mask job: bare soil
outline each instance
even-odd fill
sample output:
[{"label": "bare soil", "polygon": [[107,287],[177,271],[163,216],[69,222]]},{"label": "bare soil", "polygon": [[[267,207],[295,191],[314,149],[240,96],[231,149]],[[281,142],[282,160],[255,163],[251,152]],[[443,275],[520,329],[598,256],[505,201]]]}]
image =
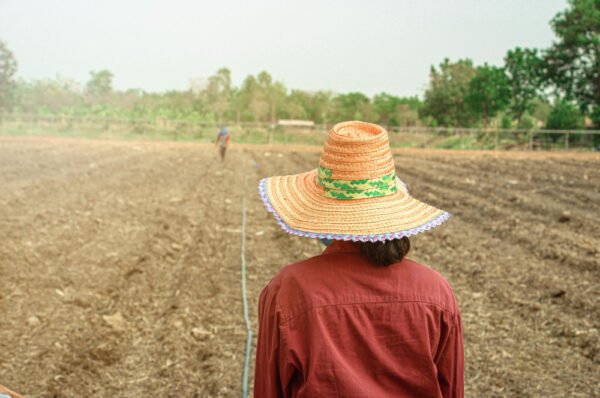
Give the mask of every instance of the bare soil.
[{"label": "bare soil", "polygon": [[[0,138],[0,383],[29,397],[225,397],[240,396],[246,334],[242,311],[240,260],[242,205],[245,196],[248,214],[247,236],[248,287],[253,328],[256,333],[257,303],[261,289],[283,265],[321,252],[317,241],[285,235],[262,207],[255,189],[260,178],[268,175],[295,173],[318,166],[318,153],[311,147],[237,146],[222,164],[213,146],[189,143],[96,141],[49,138]],[[454,287],[463,315],[466,356],[466,394],[471,397],[600,397],[600,156],[593,154],[463,152],[408,150],[396,152],[398,173],[414,196],[454,213],[451,220],[433,232],[413,238],[412,257],[442,272]]]}]

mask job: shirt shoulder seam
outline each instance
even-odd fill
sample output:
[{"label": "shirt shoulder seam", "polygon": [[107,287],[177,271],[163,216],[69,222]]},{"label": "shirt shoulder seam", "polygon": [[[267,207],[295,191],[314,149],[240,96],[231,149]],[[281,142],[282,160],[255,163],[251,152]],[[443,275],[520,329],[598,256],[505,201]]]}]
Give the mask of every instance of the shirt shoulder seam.
[{"label": "shirt shoulder seam", "polygon": [[341,306],[345,306],[381,304],[387,304],[394,303],[401,304],[416,303],[435,307],[454,318],[456,314],[452,311],[444,306],[430,301],[410,299],[392,299],[394,300],[371,301],[360,301],[344,303],[327,304],[312,306],[296,313],[286,316],[284,313],[283,308],[278,308],[282,314],[282,319],[284,323],[289,322],[294,319],[307,314],[315,310],[331,307]]}]

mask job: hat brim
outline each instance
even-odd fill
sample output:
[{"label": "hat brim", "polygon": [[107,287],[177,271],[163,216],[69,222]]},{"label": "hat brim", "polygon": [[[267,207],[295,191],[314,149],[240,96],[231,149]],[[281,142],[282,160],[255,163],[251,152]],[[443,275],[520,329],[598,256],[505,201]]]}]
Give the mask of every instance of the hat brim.
[{"label": "hat brim", "polygon": [[280,226],[287,232],[294,235],[316,238],[357,241],[383,241],[416,235],[438,226],[449,218],[450,214],[420,201],[409,195],[403,183],[398,181],[399,188],[396,193],[381,197],[347,200],[332,199],[323,195],[325,189],[317,183],[317,169],[308,172],[294,175],[263,178],[259,184],[259,193],[265,206],[274,216]]}]

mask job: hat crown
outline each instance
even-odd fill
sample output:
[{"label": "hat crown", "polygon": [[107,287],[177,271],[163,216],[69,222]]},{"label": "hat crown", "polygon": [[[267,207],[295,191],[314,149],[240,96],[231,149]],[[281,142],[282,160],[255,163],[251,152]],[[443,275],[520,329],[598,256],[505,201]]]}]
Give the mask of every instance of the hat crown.
[{"label": "hat crown", "polygon": [[320,159],[318,177],[318,182],[324,189],[325,196],[340,199],[360,199],[378,196],[385,196],[395,193],[397,189],[395,178],[395,166],[389,143],[387,131],[379,125],[357,121],[338,123],[330,131]]}]

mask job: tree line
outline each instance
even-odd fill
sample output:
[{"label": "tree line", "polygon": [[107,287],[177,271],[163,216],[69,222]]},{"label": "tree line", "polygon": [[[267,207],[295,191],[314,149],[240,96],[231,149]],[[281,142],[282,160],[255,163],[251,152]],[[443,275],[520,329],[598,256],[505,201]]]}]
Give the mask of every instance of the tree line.
[{"label": "tree line", "polygon": [[163,118],[220,123],[249,122],[273,123],[280,119],[303,119],[325,124],[354,119],[369,121],[389,126],[440,126],[481,127],[574,129],[592,125],[600,129],[600,0],[569,0],[568,8],[558,14],[549,22],[557,38],[548,49],[516,48],[507,51],[502,66],[476,65],[469,59],[445,60],[430,69],[428,86],[423,96],[403,97],[383,92],[370,97],[360,92],[336,93],[329,91],[308,91],[288,88],[265,71],[247,76],[239,86],[233,85],[230,69],[222,68],[206,79],[192,81],[187,90],[174,90],[158,93],[138,89],[116,90],[113,86],[113,73],[108,70],[92,71],[86,84],[63,78],[29,81],[14,78],[17,68],[15,57],[4,42],[0,41],[0,111],[12,111],[39,114],[133,118]]}]

